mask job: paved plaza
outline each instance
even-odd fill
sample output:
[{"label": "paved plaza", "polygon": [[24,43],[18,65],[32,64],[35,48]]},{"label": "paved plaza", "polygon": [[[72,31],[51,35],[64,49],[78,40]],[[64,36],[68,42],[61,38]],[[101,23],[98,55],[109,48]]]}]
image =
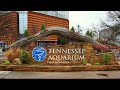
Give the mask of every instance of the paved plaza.
[{"label": "paved plaza", "polygon": [[0,71],[0,79],[120,79],[120,71],[88,71],[72,72],[26,72],[10,71]]}]

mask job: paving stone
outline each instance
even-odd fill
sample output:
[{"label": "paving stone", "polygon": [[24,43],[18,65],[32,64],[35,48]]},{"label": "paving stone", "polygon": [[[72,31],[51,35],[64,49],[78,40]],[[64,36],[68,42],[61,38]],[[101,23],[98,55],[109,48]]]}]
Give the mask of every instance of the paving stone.
[{"label": "paving stone", "polygon": [[10,71],[0,71],[0,79],[120,79],[120,71],[88,71],[72,72],[26,72]]}]

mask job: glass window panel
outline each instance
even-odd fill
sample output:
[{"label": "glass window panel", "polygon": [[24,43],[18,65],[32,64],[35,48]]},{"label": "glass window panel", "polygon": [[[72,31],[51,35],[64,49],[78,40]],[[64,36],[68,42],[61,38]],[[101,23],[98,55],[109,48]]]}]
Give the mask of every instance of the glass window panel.
[{"label": "glass window panel", "polygon": [[26,11],[20,11],[19,16],[19,29],[21,34],[25,33],[24,32],[27,28],[27,21],[28,23],[27,19],[28,21],[27,17],[28,19]]}]

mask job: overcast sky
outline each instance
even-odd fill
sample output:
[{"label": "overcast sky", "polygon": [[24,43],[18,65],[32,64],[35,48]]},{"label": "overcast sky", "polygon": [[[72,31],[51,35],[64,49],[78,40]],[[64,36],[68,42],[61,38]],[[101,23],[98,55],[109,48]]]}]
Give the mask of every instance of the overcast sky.
[{"label": "overcast sky", "polygon": [[69,11],[69,29],[70,27],[70,30],[73,25],[75,29],[77,29],[77,25],[80,25],[82,29],[83,27],[84,31],[81,32],[84,34],[85,34],[86,30],[86,28],[91,28],[93,25],[94,23],[96,27],[96,25],[99,26],[100,18],[103,20],[106,20],[107,12],[108,11]]}]

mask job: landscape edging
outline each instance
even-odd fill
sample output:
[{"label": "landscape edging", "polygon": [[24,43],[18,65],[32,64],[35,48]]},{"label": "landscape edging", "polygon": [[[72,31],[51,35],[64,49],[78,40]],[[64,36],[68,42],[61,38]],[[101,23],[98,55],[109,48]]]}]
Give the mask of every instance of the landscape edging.
[{"label": "landscape edging", "polygon": [[108,65],[94,66],[81,65],[77,66],[79,65],[74,66],[76,65],[72,66],[42,66],[28,65],[0,65],[0,71],[27,71],[42,72],[70,72],[85,71],[107,71],[120,70],[120,65]]}]

